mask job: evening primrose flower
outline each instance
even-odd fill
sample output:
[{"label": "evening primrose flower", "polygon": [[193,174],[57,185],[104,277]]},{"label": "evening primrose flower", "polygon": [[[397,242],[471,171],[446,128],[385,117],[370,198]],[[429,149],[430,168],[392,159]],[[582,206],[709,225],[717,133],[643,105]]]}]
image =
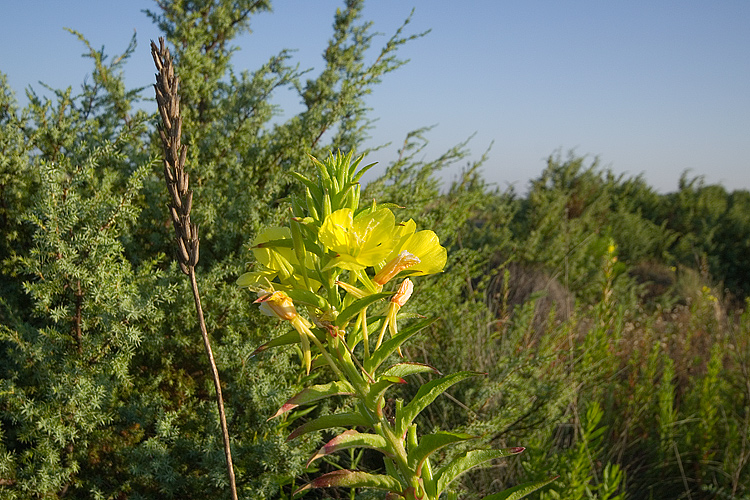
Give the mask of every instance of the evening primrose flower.
[{"label": "evening primrose flower", "polygon": [[350,270],[359,270],[376,265],[387,257],[392,249],[395,220],[393,213],[388,209],[379,209],[369,212],[365,212],[354,217],[352,209],[347,208],[337,210],[326,217],[318,233],[320,242],[328,249],[334,252],[338,255],[327,267],[338,267]]},{"label": "evening primrose flower", "polygon": [[[304,288],[303,278],[299,274],[300,263],[292,246],[292,237],[290,229],[286,227],[269,227],[260,232],[252,242],[252,250],[260,269],[252,272],[245,273],[237,279],[237,285],[254,290],[268,290],[268,284],[278,277],[279,281],[288,287]],[[313,267],[312,260],[313,256],[307,251],[305,265],[308,269]],[[321,285],[318,281],[309,279],[310,287],[316,291]],[[270,241],[282,242],[273,246],[263,246]]]},{"label": "evening primrose flower", "polygon": [[403,270],[408,270],[411,274],[418,275],[434,274],[443,270],[447,260],[447,250],[440,245],[438,236],[432,231],[424,230],[416,232],[416,223],[411,219],[396,226],[394,233],[394,245],[388,256],[376,269],[377,273],[373,280],[380,285],[385,284]]}]

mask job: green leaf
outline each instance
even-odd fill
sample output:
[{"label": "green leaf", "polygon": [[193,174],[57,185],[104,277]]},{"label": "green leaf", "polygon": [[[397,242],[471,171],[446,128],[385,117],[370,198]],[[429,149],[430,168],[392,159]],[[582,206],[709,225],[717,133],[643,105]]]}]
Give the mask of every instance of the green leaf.
[{"label": "green leaf", "polygon": [[330,306],[324,298],[317,294],[307,290],[292,289],[285,292],[297,304],[307,305],[312,306],[324,311],[330,309]]},{"label": "green leaf", "polygon": [[497,493],[485,497],[481,500],[518,500],[539,489],[549,484],[558,478],[560,476],[555,476],[549,479],[537,482],[524,483]]},{"label": "green leaf", "polygon": [[[258,347],[251,355],[251,357],[256,355],[270,348],[299,343],[300,339],[299,333],[295,330],[290,331]],[[324,333],[317,329],[312,329],[313,332],[320,341],[324,340]]]},{"label": "green leaf", "polygon": [[354,395],[354,389],[349,383],[341,381],[333,381],[326,384],[318,385],[307,388],[303,390],[291,398],[271,417],[268,420],[272,419],[295,408],[300,405],[309,404],[328,397],[338,395]]},{"label": "green leaf", "polygon": [[[377,162],[373,162],[365,166],[355,174],[351,177],[354,182],[359,182],[363,174],[367,172],[368,170],[377,165]],[[353,165],[354,168],[356,168],[356,165]]]},{"label": "green leaf", "polygon": [[342,327],[350,320],[361,312],[361,310],[380,300],[384,299],[393,295],[395,292],[384,292],[366,296],[353,302],[347,307],[342,310],[335,320],[335,326]]},{"label": "green leaf", "polygon": [[442,374],[435,368],[426,364],[414,362],[402,362],[389,367],[383,374],[383,376],[387,376],[404,377],[415,374],[429,372],[440,375]]},{"label": "green leaf", "polygon": [[364,360],[364,367],[370,373],[374,373],[381,364],[407,340],[414,335],[437,320],[437,318],[431,318],[415,323],[406,328],[402,329],[396,336],[382,343],[378,349],[374,351],[369,359]]},{"label": "green leaf", "polygon": [[398,384],[405,384],[406,382],[403,378],[396,376],[388,376],[382,375],[378,381],[371,385],[370,390],[365,398],[365,405],[369,408],[374,409],[379,399],[391,385]]},{"label": "green leaf", "polygon": [[390,476],[372,474],[358,471],[344,470],[338,470],[321,476],[294,492],[294,496],[304,491],[314,488],[334,487],[353,488],[372,488],[385,490],[400,493],[402,490],[402,485],[394,478]]},{"label": "green leaf", "polygon": [[287,437],[287,441],[294,439],[304,434],[330,428],[339,427],[369,426],[369,423],[365,417],[358,413],[340,413],[338,414],[328,415],[319,417],[304,424],[297,428]]},{"label": "green leaf", "polygon": [[445,466],[438,469],[434,475],[437,485],[437,496],[457,477],[470,469],[487,461],[517,454],[523,452],[525,448],[521,447],[510,448],[495,450],[476,450],[467,452],[462,456],[455,459]]},{"label": "green leaf", "polygon": [[256,245],[251,248],[293,248],[293,242],[291,238],[280,238],[282,239],[277,239],[265,241]]},{"label": "green leaf", "polygon": [[467,378],[483,374],[478,372],[474,372],[462,371],[439,379],[433,380],[422,385],[415,396],[401,411],[397,411],[396,420],[396,427],[399,434],[403,433],[417,415],[447,389],[453,385]]},{"label": "green leaf", "polygon": [[291,171],[289,172],[292,176],[303,184],[310,192],[313,197],[317,201],[322,198],[322,193],[318,185],[298,172]]},{"label": "green leaf", "polygon": [[324,456],[338,451],[357,447],[377,450],[389,457],[390,455],[387,450],[388,444],[384,438],[376,434],[363,433],[350,429],[335,437],[329,441],[314,455],[308,461],[306,467],[309,467],[312,462]]},{"label": "green leaf", "polygon": [[296,344],[300,342],[300,338],[299,334],[296,330],[292,330],[258,347],[251,355],[251,357],[256,355],[270,348],[281,346],[285,345]]},{"label": "green leaf", "polygon": [[408,456],[409,465],[418,473],[421,469],[424,462],[433,452],[443,447],[453,443],[475,438],[476,437],[463,433],[439,432],[433,434],[429,434],[421,437],[417,447],[409,451]]}]

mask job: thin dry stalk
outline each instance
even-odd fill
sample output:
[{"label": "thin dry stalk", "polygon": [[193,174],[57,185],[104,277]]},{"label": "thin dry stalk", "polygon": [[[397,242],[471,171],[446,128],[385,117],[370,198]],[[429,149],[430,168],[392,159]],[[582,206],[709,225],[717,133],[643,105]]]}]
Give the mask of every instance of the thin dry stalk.
[{"label": "thin dry stalk", "polygon": [[211,348],[203,313],[195,272],[195,267],[199,257],[199,248],[198,227],[190,221],[193,193],[188,187],[188,175],[184,170],[187,147],[181,144],[182,118],[180,114],[178,89],[179,80],[175,73],[172,59],[163,37],[159,37],[159,48],[152,40],[151,51],[157,69],[155,89],[158,109],[162,119],[162,125],[159,129],[164,153],[164,173],[168,192],[171,197],[170,212],[176,234],[178,261],[181,269],[189,278],[193,294],[200,328],[207,356],[210,364],[216,392],[216,397],[223,437],[229,483],[233,500],[238,500],[228,432],[219,375]]}]

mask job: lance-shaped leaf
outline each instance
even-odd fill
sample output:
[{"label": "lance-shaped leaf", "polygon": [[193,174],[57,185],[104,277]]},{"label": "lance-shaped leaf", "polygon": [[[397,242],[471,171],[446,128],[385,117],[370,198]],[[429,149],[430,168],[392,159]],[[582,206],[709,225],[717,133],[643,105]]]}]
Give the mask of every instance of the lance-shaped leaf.
[{"label": "lance-shaped leaf", "polygon": [[293,289],[285,292],[296,304],[309,305],[317,308],[321,310],[325,310],[330,309],[330,306],[326,300],[319,295],[308,290]]},{"label": "lance-shaped leaf", "polygon": [[365,405],[369,408],[373,409],[380,398],[392,384],[405,384],[406,382],[403,378],[396,376],[387,376],[383,375],[378,381],[371,385],[370,390],[366,396],[365,401]]},{"label": "lance-shaped leaf", "polygon": [[[277,347],[285,345],[296,344],[300,342],[300,335],[295,329],[290,331],[258,347],[251,355],[251,357],[256,355],[270,348]],[[325,339],[324,332],[314,328],[313,332],[319,340],[323,341]]]},{"label": "lance-shaped leaf", "polygon": [[251,248],[293,248],[293,241],[288,238],[284,238],[280,239],[275,239],[266,241],[259,243]]},{"label": "lance-shaped leaf", "polygon": [[363,174],[376,165],[377,165],[377,162],[372,163],[365,166],[362,169],[355,173],[355,169],[361,160],[361,156],[356,163],[357,164],[352,164],[352,169],[351,167],[350,173],[351,177],[354,182],[359,182]]},{"label": "lance-shaped leaf", "polygon": [[398,434],[402,434],[412,422],[417,415],[437,398],[441,394],[451,386],[467,378],[483,374],[478,372],[474,372],[462,371],[439,379],[433,380],[422,385],[413,399],[396,414],[396,426]]},{"label": "lance-shaped leaf", "polygon": [[497,493],[485,497],[481,500],[518,500],[525,497],[529,494],[549,484],[558,478],[560,476],[555,476],[549,479],[537,482],[524,483]]},{"label": "lance-shaped leaf", "polygon": [[366,296],[353,302],[347,307],[342,310],[335,320],[335,325],[341,327],[344,325],[355,316],[359,314],[364,308],[368,307],[375,302],[384,299],[393,295],[393,292],[386,292],[382,293],[379,293]]},{"label": "lance-shaped leaf", "polygon": [[296,344],[300,342],[300,334],[295,330],[291,330],[293,331],[288,332],[265,343],[258,347],[250,356],[254,356],[270,348],[275,347],[292,344]]},{"label": "lance-shaped leaf", "polygon": [[365,433],[361,433],[352,429],[346,431],[330,440],[314,455],[308,461],[306,467],[309,467],[311,463],[317,459],[341,450],[353,448],[367,448],[377,450],[387,456],[389,455],[387,448],[388,445],[384,437],[375,434]]},{"label": "lance-shaped leaf", "polygon": [[470,439],[474,439],[476,437],[467,434],[446,432],[436,432],[438,433],[425,435],[420,438],[419,443],[417,447],[409,451],[408,456],[409,465],[419,474],[425,460],[435,451],[450,444]]},{"label": "lance-shaped leaf", "polygon": [[492,450],[478,450],[470,451],[452,461],[445,466],[438,469],[434,476],[437,486],[437,495],[438,497],[454,479],[465,472],[474,467],[490,460],[501,458],[517,454],[523,452],[525,448],[521,447],[515,447],[506,449]]},{"label": "lance-shaped leaf", "polygon": [[340,395],[354,395],[354,390],[349,383],[342,381],[333,381],[326,384],[318,385],[307,388],[303,390],[288,400],[269,420],[270,420],[299,406],[312,403],[331,396]]},{"label": "lance-shaped leaf", "polygon": [[435,368],[426,364],[414,362],[401,362],[403,363],[398,363],[388,368],[383,374],[383,376],[389,376],[404,377],[420,373],[431,372],[440,375],[441,373]]},{"label": "lance-shaped leaf", "polygon": [[396,336],[384,342],[378,349],[374,351],[369,359],[364,360],[364,366],[368,373],[372,373],[394,352],[407,340],[417,333],[437,320],[437,318],[432,318],[417,322],[404,329],[400,330]]},{"label": "lance-shaped leaf", "polygon": [[293,171],[289,172],[292,176],[304,185],[310,192],[313,198],[317,202],[321,201],[322,196],[322,192],[317,184],[301,174]]},{"label": "lance-shaped leaf", "polygon": [[312,432],[337,427],[344,427],[369,426],[369,423],[365,417],[358,413],[338,413],[340,414],[326,415],[309,421],[297,428],[287,437],[287,441],[291,440],[301,435]]},{"label": "lance-shaped leaf", "polygon": [[312,488],[336,487],[351,488],[369,488],[380,489],[398,493],[402,492],[402,485],[394,477],[383,475],[377,475],[358,471],[344,470],[338,470],[319,477],[294,492],[294,496]]}]

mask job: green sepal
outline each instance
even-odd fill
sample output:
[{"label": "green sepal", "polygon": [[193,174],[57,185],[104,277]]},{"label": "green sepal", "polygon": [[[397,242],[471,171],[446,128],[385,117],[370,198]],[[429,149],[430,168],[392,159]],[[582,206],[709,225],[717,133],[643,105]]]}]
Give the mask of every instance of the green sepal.
[{"label": "green sepal", "polygon": [[459,457],[453,460],[445,466],[438,469],[434,475],[437,486],[437,495],[438,497],[455,478],[474,467],[490,460],[507,457],[523,452],[525,448],[521,447],[515,447],[496,450],[476,450],[470,451]]},{"label": "green sepal", "polygon": [[308,209],[308,212],[313,219],[319,219],[319,208],[316,204],[316,202],[311,193],[309,189],[306,186],[305,191],[306,204]]},{"label": "green sepal", "polygon": [[365,417],[358,413],[340,413],[336,414],[322,416],[308,422],[298,427],[285,439],[289,441],[295,438],[308,433],[336,427],[353,427],[360,426],[365,427],[370,424]]},{"label": "green sepal", "polygon": [[351,303],[349,306],[345,307],[337,317],[334,323],[337,327],[342,327],[350,320],[360,313],[365,308],[378,301],[392,296],[395,292],[384,292],[366,296]]},{"label": "green sepal", "polygon": [[414,362],[401,362],[403,363],[398,363],[390,367],[383,372],[382,376],[387,376],[404,377],[415,374],[429,372],[439,375],[442,374],[435,368],[426,364]]},{"label": "green sepal", "polygon": [[377,450],[387,456],[390,454],[387,451],[388,444],[385,438],[376,434],[364,433],[351,429],[340,434],[329,441],[307,461],[306,467],[309,467],[312,462],[324,456],[329,455],[338,451],[353,448],[365,448]]},{"label": "green sepal", "polygon": [[341,381],[333,381],[326,384],[318,385],[307,388],[303,390],[291,398],[271,417],[267,420],[270,420],[301,405],[312,403],[328,397],[339,395],[353,395],[355,391],[351,385],[347,382]]},{"label": "green sepal", "polygon": [[415,396],[401,411],[396,413],[396,428],[398,434],[402,434],[412,422],[417,415],[437,398],[441,394],[453,385],[467,378],[484,374],[477,372],[461,371],[426,383],[421,386]]},{"label": "green sepal", "polygon": [[292,494],[295,496],[312,488],[336,487],[349,488],[371,488],[385,490],[398,493],[402,492],[402,485],[398,480],[390,476],[373,474],[357,471],[353,471],[344,469],[335,471],[322,475],[296,491]]},{"label": "green sepal", "polygon": [[397,384],[405,384],[406,382],[403,378],[396,376],[386,376],[384,375],[376,382],[370,386],[370,390],[365,398],[365,405],[371,409],[375,409],[377,402],[390,386]]},{"label": "green sepal", "polygon": [[342,208],[349,208],[347,204],[344,202],[350,194],[353,194],[358,184],[353,182],[350,182],[343,186],[342,185],[342,190],[332,196],[332,206]]},{"label": "green sepal", "polygon": [[330,176],[327,168],[325,164],[320,161],[314,156],[308,153],[308,156],[319,171],[319,175],[322,180],[330,182]]},{"label": "green sepal", "polygon": [[559,476],[555,476],[546,480],[535,482],[524,483],[497,493],[485,497],[481,500],[518,500],[539,489],[549,484],[560,477]]},{"label": "green sepal", "polygon": [[382,343],[380,347],[373,352],[369,359],[364,360],[364,366],[368,373],[374,373],[381,364],[407,340],[414,335],[437,320],[437,318],[431,318],[413,324],[403,329],[394,337]]},{"label": "green sepal", "polygon": [[418,474],[421,469],[424,462],[433,452],[441,448],[450,444],[476,438],[468,434],[447,432],[437,432],[437,433],[425,435],[420,438],[419,443],[415,448],[410,450],[408,454],[408,460],[409,464]]},{"label": "green sepal", "polygon": [[376,203],[374,199],[372,204],[361,207],[353,213],[354,218],[355,218],[366,212],[373,212],[377,210],[386,208],[391,209],[401,209],[406,208],[402,206],[394,203]]}]

